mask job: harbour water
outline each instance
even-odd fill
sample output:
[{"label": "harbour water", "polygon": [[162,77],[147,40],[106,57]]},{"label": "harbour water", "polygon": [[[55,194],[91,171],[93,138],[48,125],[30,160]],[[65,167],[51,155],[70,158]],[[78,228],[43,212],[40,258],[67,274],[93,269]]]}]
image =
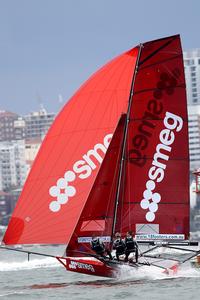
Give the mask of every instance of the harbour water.
[{"label": "harbour water", "polygon": [[[160,272],[160,270],[146,267],[139,272],[135,271],[127,274],[125,269],[123,275],[117,279],[107,279],[100,277],[93,277],[65,271],[64,267],[60,264],[54,258],[42,257],[32,255],[29,262],[27,259],[27,255],[22,253],[17,253],[13,251],[0,250],[0,299],[38,299],[57,299],[81,300],[124,299],[155,300],[190,299],[194,300],[199,299],[200,269],[199,271],[188,266],[182,270],[176,275],[171,277]],[[27,250],[33,250],[39,252],[55,254],[62,254],[63,249],[60,247],[42,247],[38,246],[37,248],[27,248]]]}]

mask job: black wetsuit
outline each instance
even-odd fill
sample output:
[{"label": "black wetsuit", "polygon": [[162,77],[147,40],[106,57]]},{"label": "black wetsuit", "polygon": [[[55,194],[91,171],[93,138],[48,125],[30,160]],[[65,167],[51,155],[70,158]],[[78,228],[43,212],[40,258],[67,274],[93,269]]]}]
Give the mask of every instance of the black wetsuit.
[{"label": "black wetsuit", "polygon": [[125,261],[128,261],[128,256],[129,258],[130,253],[135,252],[135,258],[137,263],[138,259],[138,247],[136,242],[133,238],[132,236],[130,237],[126,237],[125,240],[125,247],[126,245],[125,253],[126,257],[125,255]]},{"label": "black wetsuit", "polygon": [[116,255],[118,262],[119,260],[119,256],[124,254],[125,252],[125,244],[121,238],[117,238],[114,242],[113,245],[113,249],[117,250],[116,251]]},{"label": "black wetsuit", "polygon": [[93,239],[91,242],[91,246],[92,250],[96,252],[99,255],[105,258],[106,258],[105,254],[109,255],[109,258],[112,259],[112,257],[111,253],[109,249],[106,249],[106,248],[103,242],[101,242],[99,238],[95,238],[97,239]]}]

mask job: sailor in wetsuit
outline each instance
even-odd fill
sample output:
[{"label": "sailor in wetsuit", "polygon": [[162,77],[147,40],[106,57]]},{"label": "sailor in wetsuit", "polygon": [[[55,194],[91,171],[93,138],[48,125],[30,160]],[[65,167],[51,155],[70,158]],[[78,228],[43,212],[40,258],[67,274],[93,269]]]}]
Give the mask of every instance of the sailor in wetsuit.
[{"label": "sailor in wetsuit", "polygon": [[113,244],[113,249],[116,250],[116,257],[119,262],[119,259],[120,261],[119,256],[124,254],[125,252],[125,244],[121,237],[121,235],[118,231],[115,235],[115,239],[116,238]]},{"label": "sailor in wetsuit", "polygon": [[112,256],[110,250],[105,247],[105,245],[98,237],[94,236],[93,235],[91,242],[91,249],[97,253],[97,255],[99,255],[104,258],[106,258],[106,254],[108,255],[111,260],[112,258]]},{"label": "sailor in wetsuit", "polygon": [[129,258],[130,253],[134,252],[135,254],[135,259],[137,264],[138,260],[138,245],[135,239],[133,238],[132,231],[128,231],[125,239],[125,259],[126,263],[128,260],[128,256]]}]

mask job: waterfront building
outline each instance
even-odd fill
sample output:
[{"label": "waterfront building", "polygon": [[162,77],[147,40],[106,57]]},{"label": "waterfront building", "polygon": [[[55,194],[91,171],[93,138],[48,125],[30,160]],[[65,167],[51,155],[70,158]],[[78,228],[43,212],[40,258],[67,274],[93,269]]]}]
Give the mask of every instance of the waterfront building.
[{"label": "waterfront building", "polygon": [[10,203],[8,196],[8,194],[0,190],[0,224],[5,224],[6,222],[7,217],[9,214],[11,210]]},{"label": "waterfront building", "polygon": [[189,142],[190,162],[190,170],[192,171],[195,169],[199,169],[200,165],[200,105],[190,105],[189,107],[188,105],[189,124]]},{"label": "waterfront building", "polygon": [[185,51],[183,52],[184,62],[185,73],[187,90],[187,94],[188,104],[191,105],[196,104],[200,104],[200,49],[191,49],[193,50]]},{"label": "waterfront building", "polygon": [[45,136],[49,128],[53,122],[55,118],[55,114],[53,113],[49,113],[43,108],[42,108],[37,112],[33,112],[29,114],[24,117],[26,123],[25,134],[26,139],[40,138],[41,139]]},{"label": "waterfront building", "polygon": [[19,187],[23,186],[25,180],[27,175],[27,167],[25,159],[25,144],[24,140],[18,140],[20,141],[0,142],[0,190],[8,190],[12,188],[13,187]]},{"label": "waterfront building", "polygon": [[17,114],[12,112],[4,111],[0,110],[0,141],[5,141],[20,140],[25,138],[25,123],[24,119]]},{"label": "waterfront building", "polygon": [[32,139],[29,139],[25,140],[25,158],[27,166],[27,171],[29,174],[29,172],[34,161],[38,152],[42,142],[41,138],[36,138]]}]

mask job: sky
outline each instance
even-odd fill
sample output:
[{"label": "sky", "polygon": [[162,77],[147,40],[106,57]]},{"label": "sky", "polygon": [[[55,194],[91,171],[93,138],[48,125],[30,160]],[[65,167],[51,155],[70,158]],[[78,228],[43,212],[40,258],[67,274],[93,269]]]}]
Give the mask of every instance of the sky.
[{"label": "sky", "polygon": [[0,110],[8,110],[23,115],[39,109],[42,104],[48,111],[57,113],[84,81],[101,66],[117,55],[142,42],[180,33],[183,49],[200,48],[200,0],[194,0],[101,0],[0,0]]}]

